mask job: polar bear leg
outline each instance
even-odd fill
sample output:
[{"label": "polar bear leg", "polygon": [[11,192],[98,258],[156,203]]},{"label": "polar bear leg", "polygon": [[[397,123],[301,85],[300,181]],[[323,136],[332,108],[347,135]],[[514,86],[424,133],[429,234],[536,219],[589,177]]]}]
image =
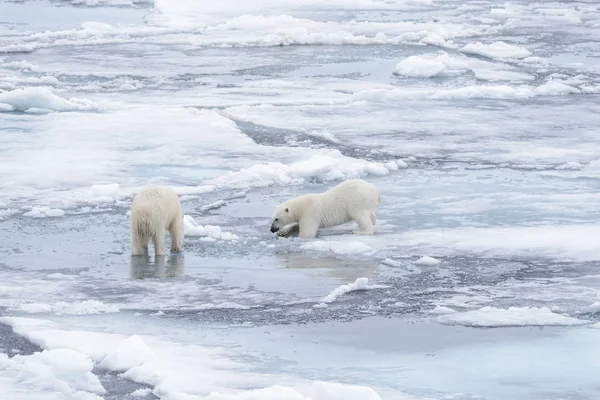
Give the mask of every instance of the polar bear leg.
[{"label": "polar bear leg", "polygon": [[299,229],[300,231],[299,236],[302,238],[315,238],[319,227],[319,223],[309,219],[305,218],[299,221]]},{"label": "polar bear leg", "polygon": [[155,255],[160,256],[164,256],[165,254],[165,229],[161,227],[161,228],[157,229],[152,238],[155,250]]},{"label": "polar bear leg", "polygon": [[132,233],[131,242],[132,255],[137,256],[144,255],[148,254],[148,238],[142,237],[136,233]]},{"label": "polar bear leg", "polygon": [[280,237],[284,237],[286,238],[293,234],[294,232],[299,230],[299,223],[295,222],[293,222],[281,228],[277,231],[277,235]]},{"label": "polar bear leg", "polygon": [[183,220],[182,216],[177,216],[171,224],[169,228],[169,232],[171,240],[171,245],[170,252],[181,252],[183,247]]},{"label": "polar bear leg", "polygon": [[353,231],[354,234],[360,234],[369,235],[373,234],[374,230],[372,220],[372,215],[373,215],[370,211],[358,213],[351,218],[359,225],[359,229]]},{"label": "polar bear leg", "polygon": [[372,212],[370,216],[370,219],[373,226],[376,225],[376,216],[375,212]]}]

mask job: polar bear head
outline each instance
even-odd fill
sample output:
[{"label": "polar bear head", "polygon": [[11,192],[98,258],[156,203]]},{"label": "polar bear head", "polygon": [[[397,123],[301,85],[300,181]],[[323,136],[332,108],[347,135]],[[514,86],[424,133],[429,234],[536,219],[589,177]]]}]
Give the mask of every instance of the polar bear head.
[{"label": "polar bear head", "polygon": [[276,208],[272,218],[272,224],[270,230],[274,233],[283,227],[293,222],[295,222],[292,211],[289,204],[287,202],[282,204]]}]

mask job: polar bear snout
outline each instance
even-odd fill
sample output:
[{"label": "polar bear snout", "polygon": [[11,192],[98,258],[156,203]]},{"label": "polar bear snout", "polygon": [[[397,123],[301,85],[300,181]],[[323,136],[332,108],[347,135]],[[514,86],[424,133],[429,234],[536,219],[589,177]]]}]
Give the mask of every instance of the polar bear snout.
[{"label": "polar bear snout", "polygon": [[270,231],[273,233],[278,232],[280,228],[278,226],[277,227],[275,222],[273,222],[270,228]]}]

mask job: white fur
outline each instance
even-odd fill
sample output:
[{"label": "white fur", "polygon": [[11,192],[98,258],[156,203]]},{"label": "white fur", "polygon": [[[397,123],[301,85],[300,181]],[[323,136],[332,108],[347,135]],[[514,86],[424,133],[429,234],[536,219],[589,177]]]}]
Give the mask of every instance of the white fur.
[{"label": "white fur", "polygon": [[307,194],[287,201],[277,207],[273,215],[271,231],[283,230],[280,236],[286,236],[290,228],[294,227],[294,223],[299,223],[299,237],[315,237],[319,228],[325,228],[340,225],[354,220],[360,227],[352,233],[359,234],[373,234],[376,221],[375,211],[380,202],[380,190],[374,185],[359,179],[346,181],[321,194]]},{"label": "white fur", "polygon": [[165,256],[165,234],[168,229],[171,240],[171,252],[178,252],[182,250],[183,244],[183,214],[178,196],[171,188],[160,186],[153,186],[144,189],[137,194],[132,203],[130,220],[131,248],[132,255],[148,254],[148,242],[153,241],[156,256]]}]

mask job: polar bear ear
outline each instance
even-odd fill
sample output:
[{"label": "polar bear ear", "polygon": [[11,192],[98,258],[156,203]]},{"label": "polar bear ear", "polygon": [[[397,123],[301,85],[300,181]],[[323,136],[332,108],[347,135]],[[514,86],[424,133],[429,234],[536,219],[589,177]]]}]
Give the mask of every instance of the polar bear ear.
[{"label": "polar bear ear", "polygon": [[287,207],[285,211],[289,213],[289,208],[288,209]]}]

